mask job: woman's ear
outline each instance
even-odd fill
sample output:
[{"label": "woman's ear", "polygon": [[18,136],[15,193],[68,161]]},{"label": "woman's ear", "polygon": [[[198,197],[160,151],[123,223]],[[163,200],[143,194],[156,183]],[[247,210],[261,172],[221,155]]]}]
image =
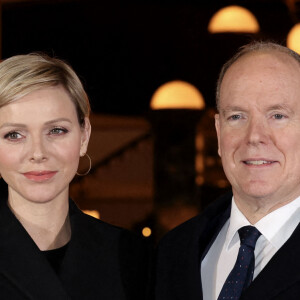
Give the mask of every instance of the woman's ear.
[{"label": "woman's ear", "polygon": [[88,117],[86,117],[84,121],[84,127],[82,129],[81,143],[80,154],[82,157],[87,151],[88,145],[90,137],[91,131],[91,126],[90,121]]}]

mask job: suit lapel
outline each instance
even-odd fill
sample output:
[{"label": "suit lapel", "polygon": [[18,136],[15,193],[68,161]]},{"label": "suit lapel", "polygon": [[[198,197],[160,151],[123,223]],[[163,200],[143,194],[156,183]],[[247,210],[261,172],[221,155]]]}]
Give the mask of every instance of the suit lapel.
[{"label": "suit lapel", "polygon": [[68,298],[57,276],[26,231],[15,217],[2,198],[0,205],[0,274],[16,288],[30,299],[66,299]]},{"label": "suit lapel", "polygon": [[182,245],[179,249],[184,252],[178,254],[184,260],[179,260],[173,275],[177,283],[173,286],[176,291],[177,299],[187,300],[185,299],[195,299],[199,300],[203,299],[201,281],[200,265],[203,258],[204,258],[219,232],[222,227],[230,215],[230,203],[232,195],[230,194],[223,197],[214,203],[199,217],[193,230],[193,232],[188,232],[186,235],[186,239],[182,240]]},{"label": "suit lapel", "polygon": [[290,238],[279,250],[260,273],[245,292],[241,299],[245,300],[256,299],[262,299],[267,300],[272,298],[284,291],[297,282],[300,283],[300,261],[299,257],[300,245],[300,224],[299,224]]},{"label": "suit lapel", "polygon": [[[222,206],[222,208],[217,217],[213,218],[208,217],[208,228],[206,232],[210,233],[202,242],[200,239],[200,244],[207,245],[204,249],[204,251],[200,253],[201,255],[201,260],[199,266],[199,271],[200,277],[201,279],[201,274],[200,269],[202,260],[204,259],[208,252],[211,247],[212,246],[220,231],[230,216],[231,207],[230,203],[227,207]],[[203,295],[202,286],[201,287],[201,299],[203,299]],[[201,281],[202,283],[202,278]]]},{"label": "suit lapel", "polygon": [[[171,282],[175,282],[174,286],[176,298],[181,300],[192,299],[202,299],[200,272],[199,263],[200,259],[199,238],[200,233],[199,230],[202,226],[198,226],[200,227],[195,228],[193,233],[188,233],[187,236],[192,234],[188,240],[183,239],[182,241],[183,245],[179,248],[181,253],[177,254],[181,257],[180,258],[175,266],[173,274],[170,275],[175,278]],[[205,222],[200,221],[203,225],[203,229],[205,226]]]}]

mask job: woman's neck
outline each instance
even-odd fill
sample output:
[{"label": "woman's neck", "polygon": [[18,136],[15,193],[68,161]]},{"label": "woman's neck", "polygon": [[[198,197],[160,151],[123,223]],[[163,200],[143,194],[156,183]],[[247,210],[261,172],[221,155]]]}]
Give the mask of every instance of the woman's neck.
[{"label": "woman's neck", "polygon": [[68,214],[69,206],[68,199],[57,199],[44,203],[37,203],[22,199],[21,201],[16,197],[9,197],[8,204],[11,210],[20,222],[36,244],[40,250],[49,250],[61,247],[68,243],[71,237],[71,228]]}]

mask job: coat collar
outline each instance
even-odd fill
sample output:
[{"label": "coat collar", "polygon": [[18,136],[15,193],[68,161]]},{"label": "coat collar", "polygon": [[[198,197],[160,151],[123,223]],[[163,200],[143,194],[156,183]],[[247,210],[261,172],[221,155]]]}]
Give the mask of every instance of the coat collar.
[{"label": "coat collar", "polygon": [[[243,294],[240,300],[266,299],[264,300],[272,299],[296,283],[300,283],[300,262],[299,258],[300,244],[300,223],[291,236],[283,246],[282,246]],[[230,215],[230,206],[228,201],[232,199],[230,194],[221,199],[220,200],[220,204],[212,205],[204,214],[204,219],[207,223],[200,225],[204,227],[199,241],[200,247],[200,254],[203,259],[217,236],[220,230]],[[201,253],[201,243],[208,245]],[[202,299],[202,290],[201,295],[198,299]],[[227,202],[227,210],[225,208]],[[223,215],[219,213],[223,211]],[[212,217],[216,214],[215,218]]]},{"label": "coat collar", "polygon": [[101,290],[101,298],[106,299],[124,299],[126,291],[124,290],[120,275],[120,263],[118,255],[122,253],[121,244],[122,236],[124,232],[116,228],[101,221],[86,215],[78,209],[74,202],[70,200],[69,212],[72,234],[61,268],[60,278],[67,293],[73,299],[93,299]]},{"label": "coat collar", "polygon": [[67,299],[67,295],[64,290],[60,281],[55,273],[31,238],[23,227],[7,206],[6,202],[2,199],[0,203],[0,274],[10,282],[13,286],[30,299]]},{"label": "coat collar", "polygon": [[[61,267],[59,278],[29,235],[7,206],[6,201],[0,200],[0,275],[8,280],[13,287],[17,289],[25,298],[34,299],[92,299],[101,292],[101,299],[125,299],[127,294],[132,299],[131,293],[135,294],[138,288],[131,289],[130,284],[136,281],[143,279],[137,270],[140,266],[135,265],[141,260],[139,249],[143,252],[142,245],[126,231],[110,225],[86,215],[79,210],[73,201],[69,201],[69,212],[72,234]],[[141,299],[138,295],[135,299]],[[138,285],[143,284],[138,281]],[[129,286],[129,290],[125,289]]]},{"label": "coat collar", "polygon": [[202,215],[190,220],[192,226],[188,226],[189,232],[185,234],[181,242],[178,255],[180,258],[177,263],[173,275],[177,284],[174,284],[176,299],[203,299],[201,284],[200,265],[202,260],[211,246],[220,230],[230,215],[231,202],[232,194],[230,193],[222,197],[217,201],[213,202],[204,212]]}]

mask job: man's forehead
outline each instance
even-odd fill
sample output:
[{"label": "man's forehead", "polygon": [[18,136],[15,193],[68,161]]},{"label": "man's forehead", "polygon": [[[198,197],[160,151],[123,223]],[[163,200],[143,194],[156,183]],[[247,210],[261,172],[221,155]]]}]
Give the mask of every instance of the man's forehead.
[{"label": "man's forehead", "polygon": [[286,101],[295,103],[295,96],[300,96],[300,64],[294,59],[283,53],[284,57],[280,52],[279,55],[271,53],[255,53],[242,58],[232,66],[224,76],[220,91],[219,110],[223,110],[229,105],[231,111],[233,106],[242,106],[256,102],[261,107],[276,105],[282,105]]},{"label": "man's forehead", "polygon": [[229,67],[224,76],[224,77],[233,70],[244,68],[248,69],[249,66],[260,68],[263,65],[267,64],[277,66],[296,68],[300,70],[300,62],[290,55],[286,53],[276,50],[271,49],[269,50],[262,50],[250,52],[245,54],[239,58]]},{"label": "man's forehead", "polygon": [[233,88],[240,89],[247,88],[248,80],[246,84],[244,79],[251,79],[255,83],[264,82],[266,83],[280,81],[282,84],[297,80],[297,90],[300,80],[300,63],[295,59],[287,54],[275,51],[262,52],[260,51],[247,54],[238,59],[234,64],[229,67],[223,78],[220,88],[220,98],[222,98],[222,94],[229,88]]}]

